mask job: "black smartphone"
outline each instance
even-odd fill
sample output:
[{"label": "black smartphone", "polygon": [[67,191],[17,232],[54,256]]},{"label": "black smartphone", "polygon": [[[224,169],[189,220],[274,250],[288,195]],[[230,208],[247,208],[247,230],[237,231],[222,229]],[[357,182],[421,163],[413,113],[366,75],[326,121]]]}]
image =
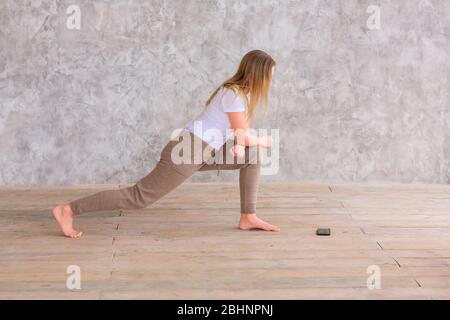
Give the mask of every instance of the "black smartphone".
[{"label": "black smartphone", "polygon": [[331,232],[330,228],[318,228],[316,232],[317,235],[322,236],[328,236],[332,233]]}]

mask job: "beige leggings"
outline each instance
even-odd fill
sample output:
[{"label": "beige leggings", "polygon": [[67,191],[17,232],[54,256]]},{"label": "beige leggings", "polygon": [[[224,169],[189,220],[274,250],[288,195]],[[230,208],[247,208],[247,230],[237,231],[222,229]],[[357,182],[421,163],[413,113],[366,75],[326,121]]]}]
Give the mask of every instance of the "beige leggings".
[{"label": "beige leggings", "polygon": [[[145,208],[163,197],[182,183],[196,171],[221,170],[231,170],[240,169],[240,193],[241,213],[255,213],[260,169],[260,161],[258,156],[257,147],[246,147],[245,158],[234,158],[227,155],[232,144],[225,144],[217,152],[199,138],[191,133],[185,131],[174,140],[171,140],[162,150],[160,159],[155,168],[146,176],[130,187],[122,189],[104,191],[70,202],[70,206],[75,216],[76,215],[88,212],[123,209],[134,209]],[[187,163],[174,163],[171,156],[173,148],[187,137],[191,140],[191,147],[200,146],[203,153],[210,155],[202,158],[196,164],[194,160],[194,149],[191,150],[191,161]],[[178,154],[183,155],[182,151]]]}]

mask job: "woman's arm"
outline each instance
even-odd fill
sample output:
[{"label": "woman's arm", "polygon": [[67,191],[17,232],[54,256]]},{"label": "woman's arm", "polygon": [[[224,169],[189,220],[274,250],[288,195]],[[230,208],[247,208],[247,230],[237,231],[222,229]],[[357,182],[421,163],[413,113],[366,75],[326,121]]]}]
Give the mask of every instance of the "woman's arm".
[{"label": "woman's arm", "polygon": [[244,112],[227,112],[229,119],[231,127],[234,131],[234,134],[236,138],[237,145],[244,146],[260,146],[268,148],[272,147],[272,141],[271,136],[268,135],[260,137],[252,135],[248,132],[248,128]]}]

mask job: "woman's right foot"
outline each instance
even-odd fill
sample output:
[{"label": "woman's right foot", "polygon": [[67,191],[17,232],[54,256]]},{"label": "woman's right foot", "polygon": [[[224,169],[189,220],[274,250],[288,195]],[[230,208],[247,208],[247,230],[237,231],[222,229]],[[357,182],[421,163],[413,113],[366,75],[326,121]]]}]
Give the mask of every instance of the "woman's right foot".
[{"label": "woman's right foot", "polygon": [[63,233],[66,237],[75,238],[79,238],[82,234],[82,232],[77,230],[73,229],[73,213],[70,207],[70,205],[66,204],[62,204],[52,209],[52,213]]},{"label": "woman's right foot", "polygon": [[266,231],[273,231],[277,232],[280,231],[280,228],[276,226],[270,224],[257,217],[254,213],[250,214],[244,213],[245,214],[241,214],[239,225],[239,229],[244,230],[258,229]]}]

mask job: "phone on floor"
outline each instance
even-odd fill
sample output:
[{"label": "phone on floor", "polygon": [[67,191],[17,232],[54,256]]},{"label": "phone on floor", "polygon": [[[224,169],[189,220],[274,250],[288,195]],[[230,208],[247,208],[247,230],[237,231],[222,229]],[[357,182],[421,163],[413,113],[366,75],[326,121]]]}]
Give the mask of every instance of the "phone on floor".
[{"label": "phone on floor", "polygon": [[317,235],[322,236],[328,236],[332,233],[331,232],[330,228],[318,228],[316,232]]}]

